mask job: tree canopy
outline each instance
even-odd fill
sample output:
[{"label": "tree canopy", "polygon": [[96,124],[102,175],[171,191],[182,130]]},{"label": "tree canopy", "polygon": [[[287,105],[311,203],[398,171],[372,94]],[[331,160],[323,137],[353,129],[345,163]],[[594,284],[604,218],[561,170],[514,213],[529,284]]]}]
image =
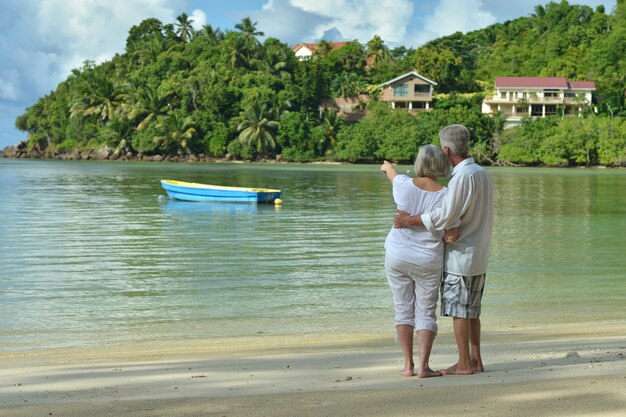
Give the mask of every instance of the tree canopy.
[{"label": "tree canopy", "polygon": [[[565,0],[536,7],[534,14],[464,34],[457,33],[428,42],[417,49],[389,48],[377,34],[364,45],[354,40],[337,50],[323,40],[311,60],[298,61],[290,47],[274,37],[259,41],[264,34],[246,17],[230,31],[208,25],[194,31],[192,18],[183,13],[170,25],[151,17],[130,28],[124,52],[99,65],[88,61],[16,119],[16,127],[29,133],[28,146],[48,154],[110,147],[115,155],[136,154],[172,156],[199,155],[220,158],[269,158],[279,155],[285,160],[298,161],[320,159],[371,162],[387,159],[399,162],[411,162],[421,144],[436,142],[438,129],[449,123],[465,123],[471,131],[473,155],[488,163],[566,165],[626,165],[626,104],[626,3],[620,0],[610,15],[600,6],[594,10],[586,6],[571,5]],[[481,99],[488,93],[496,76],[558,76],[573,80],[594,80],[597,87],[592,110],[582,118],[527,119],[519,127],[503,130],[501,117],[490,117],[480,112]],[[438,83],[433,110],[414,114],[390,109],[378,100],[380,84],[413,69]],[[323,101],[369,93],[370,103],[365,117],[356,122],[344,120],[331,110],[321,110]]]}]

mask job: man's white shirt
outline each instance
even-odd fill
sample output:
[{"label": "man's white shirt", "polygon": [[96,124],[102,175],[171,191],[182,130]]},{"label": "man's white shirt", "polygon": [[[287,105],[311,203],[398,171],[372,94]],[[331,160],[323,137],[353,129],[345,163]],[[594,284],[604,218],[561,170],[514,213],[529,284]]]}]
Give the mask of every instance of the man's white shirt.
[{"label": "man's white shirt", "polygon": [[492,234],[494,213],[493,200],[493,187],[491,179],[485,170],[474,162],[473,158],[467,158],[454,167],[448,186],[449,190],[444,199],[441,207],[421,216],[424,225],[432,234],[459,225],[459,236],[455,243],[446,245],[444,256],[444,271],[458,275],[468,276],[486,274],[488,265],[489,249]]}]

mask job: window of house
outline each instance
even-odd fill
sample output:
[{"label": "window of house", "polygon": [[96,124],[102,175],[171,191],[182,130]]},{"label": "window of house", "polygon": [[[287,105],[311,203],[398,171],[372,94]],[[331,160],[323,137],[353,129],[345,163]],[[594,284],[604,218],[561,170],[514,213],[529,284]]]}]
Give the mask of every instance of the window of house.
[{"label": "window of house", "polygon": [[531,116],[543,116],[543,107],[540,105],[532,105],[531,108]]},{"label": "window of house", "polygon": [[394,96],[408,96],[408,84],[402,84],[394,87]]},{"label": "window of house", "polygon": [[414,87],[414,93],[430,93],[430,87],[429,85],[415,84]]},{"label": "window of house", "polygon": [[547,98],[554,98],[558,97],[559,92],[560,91],[551,89],[547,89],[545,90],[544,91],[544,97]]},{"label": "window of house", "polygon": [[551,115],[556,115],[557,110],[557,106],[555,105],[546,105],[545,108],[545,114],[546,116]]},{"label": "window of house", "polygon": [[520,106],[516,107],[516,113],[521,114],[528,114],[528,108],[526,107],[518,107]]},{"label": "window of house", "polygon": [[502,99],[506,99],[506,92],[501,92],[500,94],[500,98]]},{"label": "window of house", "polygon": [[426,109],[426,102],[415,101],[413,102],[412,103],[412,109]]}]

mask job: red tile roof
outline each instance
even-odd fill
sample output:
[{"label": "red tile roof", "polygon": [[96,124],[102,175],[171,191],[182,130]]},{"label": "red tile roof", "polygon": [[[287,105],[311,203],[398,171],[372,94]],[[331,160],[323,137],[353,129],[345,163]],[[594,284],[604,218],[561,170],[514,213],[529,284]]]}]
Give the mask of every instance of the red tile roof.
[{"label": "red tile roof", "polygon": [[526,88],[530,87],[547,88],[568,88],[568,84],[566,79],[561,77],[496,77],[495,83],[496,87],[515,87]]},{"label": "red tile roof", "polygon": [[[319,43],[299,43],[299,44],[292,46],[291,50],[295,52],[303,47],[307,47],[309,50],[313,51],[318,47]],[[336,50],[342,48],[342,47],[351,42],[329,42],[330,45],[332,50]]]},{"label": "red tile roof", "polygon": [[496,77],[495,82],[496,88],[502,87],[517,88],[544,88],[567,89],[590,89],[595,90],[595,83],[592,81],[568,81],[562,77]]},{"label": "red tile roof", "polygon": [[595,83],[592,81],[569,81],[570,88],[575,89],[590,89],[595,90],[596,88]]}]

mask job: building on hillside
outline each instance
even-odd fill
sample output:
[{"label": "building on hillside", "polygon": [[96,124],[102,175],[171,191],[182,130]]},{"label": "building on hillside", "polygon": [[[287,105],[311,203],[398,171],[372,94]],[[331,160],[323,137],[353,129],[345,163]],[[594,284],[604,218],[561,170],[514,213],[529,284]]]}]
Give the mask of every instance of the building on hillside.
[{"label": "building on hillside", "polygon": [[569,116],[580,115],[585,107],[590,105],[592,100],[592,94],[596,89],[594,81],[569,81],[561,77],[495,77],[495,94],[484,98],[482,105],[482,112],[491,115],[498,111],[502,112],[505,116],[505,127],[510,127],[519,124],[524,116],[539,117],[545,117],[551,115]]},{"label": "building on hillside", "polygon": [[358,96],[352,97],[338,97],[333,99],[325,100],[321,103],[319,109],[321,118],[323,110],[335,110],[343,120],[347,122],[356,122],[366,115],[366,107],[369,102],[369,96],[365,94],[359,94]]},{"label": "building on hillside", "polygon": [[433,88],[437,83],[421,75],[414,71],[412,71],[381,84],[383,92],[379,100],[389,102],[393,109],[406,109],[410,111],[425,111],[432,110]]},{"label": "building on hillside", "polygon": [[[310,60],[320,43],[299,43],[291,48],[294,53],[299,60]],[[328,42],[330,45],[333,51],[340,49],[350,42]]]}]

